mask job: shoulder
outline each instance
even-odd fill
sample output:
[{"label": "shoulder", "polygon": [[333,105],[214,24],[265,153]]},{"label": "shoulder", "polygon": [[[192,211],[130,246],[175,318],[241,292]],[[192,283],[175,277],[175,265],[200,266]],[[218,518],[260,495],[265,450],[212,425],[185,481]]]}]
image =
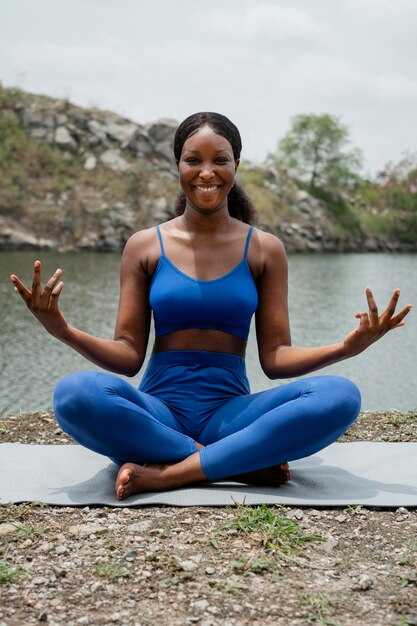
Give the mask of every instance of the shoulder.
[{"label": "shoulder", "polygon": [[251,238],[254,242],[251,242],[253,254],[257,257],[261,275],[268,269],[272,267],[286,267],[287,263],[287,259],[284,246],[280,239],[272,233],[266,232],[254,227]]},{"label": "shoulder", "polygon": [[130,236],[124,247],[122,261],[124,265],[141,269],[147,273],[155,267],[161,254],[156,227],[151,227],[137,232]]}]

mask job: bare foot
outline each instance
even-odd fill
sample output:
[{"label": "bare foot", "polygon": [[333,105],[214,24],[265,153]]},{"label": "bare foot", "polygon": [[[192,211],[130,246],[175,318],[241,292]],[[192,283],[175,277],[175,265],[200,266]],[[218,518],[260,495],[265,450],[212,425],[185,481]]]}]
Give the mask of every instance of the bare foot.
[{"label": "bare foot", "polygon": [[149,491],[160,491],[169,488],[169,484],[164,484],[163,471],[168,465],[152,464],[141,465],[133,463],[125,463],[120,469],[117,476],[115,486],[116,497],[121,500],[137,493]]},{"label": "bare foot", "polygon": [[267,468],[230,477],[235,481],[254,485],[265,486],[280,486],[286,484],[291,478],[291,471],[287,462]]}]

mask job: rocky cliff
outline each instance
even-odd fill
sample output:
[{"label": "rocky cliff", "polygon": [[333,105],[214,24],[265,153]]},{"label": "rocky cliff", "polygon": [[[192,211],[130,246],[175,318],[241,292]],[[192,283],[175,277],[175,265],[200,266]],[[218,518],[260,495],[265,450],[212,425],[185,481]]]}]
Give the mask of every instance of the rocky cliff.
[{"label": "rocky cliff", "polygon": [[[133,232],[173,217],[178,188],[176,168],[172,151],[173,138],[177,124],[176,120],[164,119],[142,125],[111,112],[83,109],[69,102],[26,93],[17,90],[0,88],[0,250],[40,248],[64,250],[90,250],[119,251]],[[239,178],[258,209],[258,226],[281,237],[289,251],[304,252],[382,250],[406,249],[390,235],[365,231],[359,218],[346,202],[344,211],[335,212],[323,199],[316,198],[297,186],[296,182],[272,166],[257,166],[244,161],[239,170]]]}]

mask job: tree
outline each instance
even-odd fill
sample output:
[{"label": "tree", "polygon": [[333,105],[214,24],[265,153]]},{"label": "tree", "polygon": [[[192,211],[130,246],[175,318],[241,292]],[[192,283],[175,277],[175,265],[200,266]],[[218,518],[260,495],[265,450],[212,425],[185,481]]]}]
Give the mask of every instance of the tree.
[{"label": "tree", "polygon": [[308,183],[312,187],[320,186],[333,188],[343,186],[355,179],[361,166],[361,152],[357,149],[344,151],[345,146],[350,142],[348,128],[341,123],[337,117],[328,114],[314,115],[301,114],[293,117],[290,129],[278,144],[277,153],[269,157],[279,165],[286,168],[295,176]]}]

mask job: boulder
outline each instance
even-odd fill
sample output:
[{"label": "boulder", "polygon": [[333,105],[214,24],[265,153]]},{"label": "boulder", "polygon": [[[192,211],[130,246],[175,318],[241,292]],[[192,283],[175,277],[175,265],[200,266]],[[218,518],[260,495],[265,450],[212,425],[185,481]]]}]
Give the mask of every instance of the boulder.
[{"label": "boulder", "polygon": [[76,151],[78,146],[77,147],[77,143],[69,131],[66,126],[60,126],[56,128],[54,135],[54,140],[55,144],[59,146],[60,148],[72,151]]},{"label": "boulder", "polygon": [[119,151],[110,149],[101,154],[100,159],[105,165],[114,171],[119,172],[125,172],[131,170],[131,164],[127,161],[120,155]]}]

